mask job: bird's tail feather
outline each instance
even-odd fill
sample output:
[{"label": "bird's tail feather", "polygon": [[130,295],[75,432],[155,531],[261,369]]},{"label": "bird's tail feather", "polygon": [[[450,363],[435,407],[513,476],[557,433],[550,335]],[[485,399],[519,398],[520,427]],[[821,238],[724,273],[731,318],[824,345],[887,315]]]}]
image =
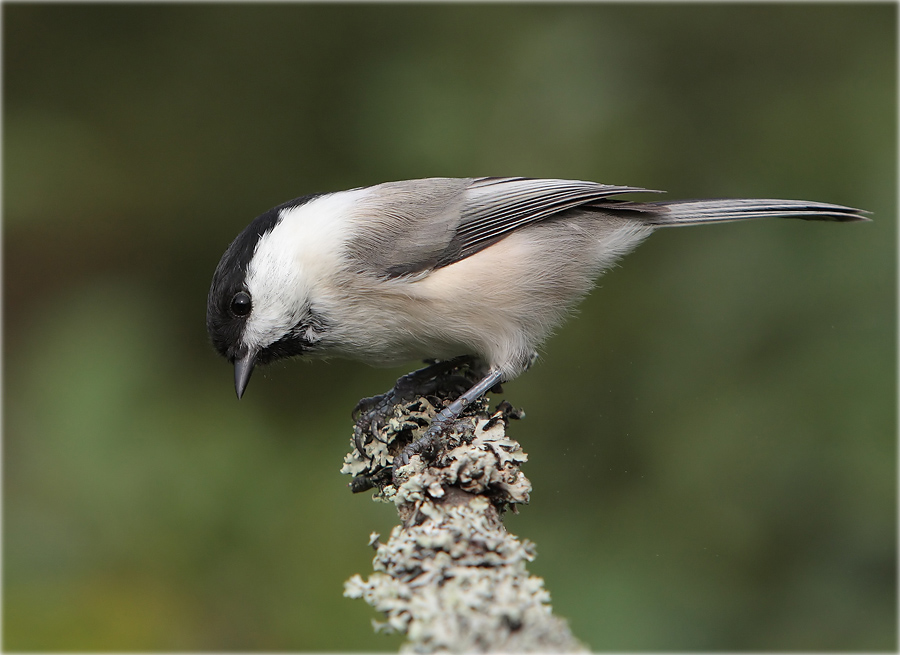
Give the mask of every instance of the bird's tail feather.
[{"label": "bird's tail feather", "polygon": [[843,222],[869,221],[865,211],[838,205],[796,200],[750,199],[716,199],[714,200],[685,200],[645,203],[644,206],[655,208],[643,218],[647,223],[658,226],[674,226],[748,219],[779,217],[812,220],[827,220]]}]

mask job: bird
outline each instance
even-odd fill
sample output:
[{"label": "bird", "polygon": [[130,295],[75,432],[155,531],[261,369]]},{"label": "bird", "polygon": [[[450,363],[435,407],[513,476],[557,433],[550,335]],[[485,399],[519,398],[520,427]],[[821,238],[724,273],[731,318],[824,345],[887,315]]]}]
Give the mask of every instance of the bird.
[{"label": "bird", "polygon": [[518,177],[437,177],[384,183],[342,191],[301,196],[258,215],[229,245],[215,269],[207,301],[207,328],[213,348],[234,366],[235,391],[241,399],[255,367],[286,358],[349,358],[382,367],[420,359],[446,361],[468,356],[483,364],[483,377],[436,415],[426,435],[433,438],[469,404],[500,383],[512,380],[530,367],[539,348],[594,285],[596,279],[659,228],[775,217],[844,222],[868,221],[867,212],[841,205],[798,200],[748,199],[708,199],[642,202],[616,197],[627,193],[661,193],[655,190],[577,180]]}]

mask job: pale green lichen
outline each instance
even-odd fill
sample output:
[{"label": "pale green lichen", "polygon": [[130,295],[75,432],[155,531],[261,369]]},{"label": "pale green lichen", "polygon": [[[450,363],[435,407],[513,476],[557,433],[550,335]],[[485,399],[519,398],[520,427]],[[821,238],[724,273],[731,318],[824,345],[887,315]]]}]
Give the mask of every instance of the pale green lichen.
[{"label": "pale green lichen", "polygon": [[534,545],[509,534],[498,520],[491,518],[490,503],[482,497],[474,496],[471,502],[451,507],[415,526],[395,526],[388,543],[378,545],[374,563],[375,572],[366,581],[356,574],[345,584],[345,596],[363,599],[386,616],[386,622],[376,624],[378,629],[406,634],[409,640],[403,651],[419,653],[448,652],[472,652],[575,651],[584,649],[571,635],[565,621],[552,615],[549,595],[540,578],[527,574],[526,563],[535,559]]},{"label": "pale green lichen", "polygon": [[496,505],[528,503],[531,484],[518,467],[527,460],[527,456],[516,441],[509,439],[505,433],[505,423],[496,413],[492,418],[478,420],[469,438],[457,441],[458,445],[446,451],[440,458],[440,465],[425,466],[420,458],[414,458],[400,472],[400,476],[406,480],[391,495],[391,500],[398,506],[418,502],[420,511],[428,512],[427,502],[444,498],[446,487],[456,487],[471,494],[489,494]]},{"label": "pale green lichen", "polygon": [[345,456],[341,473],[355,476],[372,473],[391,464],[394,454],[399,451],[399,447],[392,448],[397,440],[405,435],[409,441],[420,436],[438,410],[425,398],[418,398],[410,402],[394,406],[391,415],[380,428],[370,430],[364,437],[363,452],[360,452],[355,441],[351,438],[352,451]]},{"label": "pale green lichen", "polygon": [[[408,641],[402,650],[415,653],[462,652],[584,651],[584,647],[572,637],[565,621],[552,615],[548,594],[540,578],[529,575],[525,565],[536,557],[534,545],[507,532],[500,519],[505,509],[528,502],[532,486],[518,467],[528,459],[518,443],[506,436],[507,418],[519,416],[507,406],[491,414],[485,400],[468,409],[469,420],[460,422],[446,439],[446,447],[432,463],[415,456],[398,473],[399,488],[386,478],[374,496],[394,503],[404,523],[394,528],[387,543],[379,543],[374,535],[369,544],[377,545],[373,573],[367,580],[356,574],[345,584],[345,597],[362,598],[385,616],[384,622],[374,622],[376,629],[407,634]],[[391,462],[393,440],[404,434],[406,441],[419,435],[437,410],[426,398],[395,407],[392,418],[364,444],[365,453],[348,454],[343,472],[373,474],[381,461]]]}]

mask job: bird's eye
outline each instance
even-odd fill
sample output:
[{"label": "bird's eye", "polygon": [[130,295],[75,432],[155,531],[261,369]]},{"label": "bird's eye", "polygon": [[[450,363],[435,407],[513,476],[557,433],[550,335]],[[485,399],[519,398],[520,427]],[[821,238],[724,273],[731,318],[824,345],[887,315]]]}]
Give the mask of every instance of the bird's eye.
[{"label": "bird's eye", "polygon": [[231,301],[230,307],[231,311],[235,316],[242,317],[246,316],[251,312],[252,306],[250,295],[244,291],[240,291],[235,294]]}]

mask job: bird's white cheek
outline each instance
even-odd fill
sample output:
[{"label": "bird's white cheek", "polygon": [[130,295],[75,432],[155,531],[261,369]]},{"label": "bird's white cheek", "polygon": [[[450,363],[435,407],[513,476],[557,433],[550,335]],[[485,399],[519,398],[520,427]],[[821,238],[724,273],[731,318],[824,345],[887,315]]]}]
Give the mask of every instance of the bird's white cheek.
[{"label": "bird's white cheek", "polygon": [[[347,235],[346,223],[352,216],[355,200],[361,191],[353,191],[321,197],[304,205],[284,211],[281,221],[268,233],[261,238],[248,267],[246,283],[252,299],[253,309],[242,336],[243,345],[258,349],[264,348],[294,331],[297,326],[308,319],[311,301],[330,295],[330,282],[342,267],[341,255],[343,242]],[[321,335],[311,327],[304,336],[311,344],[321,339]]]},{"label": "bird's white cheek", "polygon": [[307,308],[305,300],[308,296],[304,286],[296,275],[284,275],[286,269],[280,268],[268,275],[258,275],[248,278],[248,289],[251,295],[253,306],[250,316],[245,325],[241,340],[244,345],[252,349],[262,349],[279,340],[292,331],[304,318]]},{"label": "bird's white cheek", "polygon": [[257,313],[246,322],[241,341],[244,345],[254,350],[258,350],[267,347],[279,339],[290,328],[278,316],[268,313]]}]

